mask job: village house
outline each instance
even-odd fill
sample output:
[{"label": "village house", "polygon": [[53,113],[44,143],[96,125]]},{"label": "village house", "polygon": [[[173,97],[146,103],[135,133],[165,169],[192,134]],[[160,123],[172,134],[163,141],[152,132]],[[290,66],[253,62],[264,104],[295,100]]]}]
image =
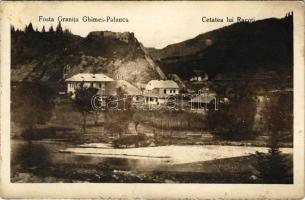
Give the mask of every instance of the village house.
[{"label": "village house", "polygon": [[68,94],[72,94],[72,98],[74,96],[76,88],[77,89],[83,82],[84,86],[85,87],[93,87],[98,89],[98,94],[105,94],[106,92],[106,86],[115,80],[103,74],[99,73],[100,74],[82,73],[80,73],[75,75],[65,80],[67,83],[67,92]]},{"label": "village house", "polygon": [[192,75],[190,79],[191,82],[198,82],[207,81],[208,79],[208,75],[202,70],[194,70],[192,73]]},{"label": "village house", "polygon": [[178,95],[179,93],[179,87],[177,83],[172,80],[150,80],[146,86],[145,91],[144,90],[145,103],[149,104],[156,105],[167,103],[168,97]]},{"label": "village house", "polygon": [[216,93],[201,93],[197,95],[190,100],[189,99],[190,106],[192,110],[206,110],[210,108],[212,105],[215,110],[218,109],[217,103],[217,99]]},{"label": "village house", "polygon": [[142,95],[142,91],[130,83],[124,80],[116,80],[112,82],[108,84],[107,83],[105,95],[106,94],[108,96],[115,96],[119,95],[118,93],[119,89],[121,89],[123,93],[129,97],[131,97],[134,102],[140,101],[143,97]]},{"label": "village house", "polygon": [[98,90],[97,94],[104,96],[104,97],[115,96],[119,95],[117,91],[121,90],[125,96],[131,97],[134,102],[140,101],[144,101],[142,100],[143,98],[142,91],[128,82],[124,80],[115,80],[103,74],[87,74],[82,73],[75,75],[67,79],[66,78],[67,86],[67,92],[68,94],[72,94],[72,98],[74,97],[75,91],[78,86],[79,88],[81,83],[83,83],[85,88],[86,87],[90,87],[97,88]]}]

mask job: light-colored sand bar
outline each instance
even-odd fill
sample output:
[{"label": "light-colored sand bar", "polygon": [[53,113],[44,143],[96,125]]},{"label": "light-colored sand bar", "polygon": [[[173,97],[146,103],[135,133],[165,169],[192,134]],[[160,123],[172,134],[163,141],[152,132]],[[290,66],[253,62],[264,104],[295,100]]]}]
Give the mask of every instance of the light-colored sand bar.
[{"label": "light-colored sand bar", "polygon": [[[244,156],[255,154],[256,151],[264,153],[268,152],[268,148],[264,147],[257,147],[235,146],[223,146],[211,145],[201,146],[197,145],[179,146],[175,145],[165,146],[150,147],[130,148],[125,148],[119,149],[113,148],[107,144],[101,144],[96,143],[92,144],[86,144],[76,148],[68,148],[60,151],[62,152],[66,152],[78,154],[87,155],[106,157],[124,158],[147,159],[153,159],[162,160],[172,164],[179,164],[196,162],[205,161],[235,157]],[[293,154],[293,148],[281,148],[281,153]]]}]

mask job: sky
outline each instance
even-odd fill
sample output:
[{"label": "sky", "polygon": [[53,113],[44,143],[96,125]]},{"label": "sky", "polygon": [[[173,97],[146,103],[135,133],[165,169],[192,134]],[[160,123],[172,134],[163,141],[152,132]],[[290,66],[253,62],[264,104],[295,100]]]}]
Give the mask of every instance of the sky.
[{"label": "sky", "polygon": [[[44,24],[47,30],[50,25],[56,26],[58,22],[57,20],[58,16],[79,18],[80,21],[75,23],[69,22],[62,22],[62,26],[71,30],[73,34],[79,35],[85,37],[90,31],[103,31],[107,30],[117,32],[134,32],[135,36],[144,46],[148,47],[163,48],[168,45],[190,39],[200,34],[231,24],[230,22],[226,22],[226,17],[231,17],[254,18],[257,20],[274,17],[279,18],[284,17],[287,12],[291,11],[289,4],[290,2],[236,2],[188,2],[184,1],[174,2],[141,2],[136,2],[11,2],[6,5],[5,11],[12,25],[18,28],[22,28],[31,21],[34,27],[40,30]],[[109,16],[114,17],[128,18],[129,23],[93,22],[95,23],[84,22],[80,19],[84,16],[97,17],[103,18]],[[202,17],[211,18],[222,18],[225,22],[202,22]],[[55,18],[55,22],[39,22],[39,16]]]}]

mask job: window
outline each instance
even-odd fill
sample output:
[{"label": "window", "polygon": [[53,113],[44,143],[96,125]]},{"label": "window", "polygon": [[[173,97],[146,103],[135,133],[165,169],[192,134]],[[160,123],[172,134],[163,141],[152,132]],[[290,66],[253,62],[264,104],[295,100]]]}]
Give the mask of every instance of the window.
[{"label": "window", "polygon": [[164,94],[166,94],[166,89],[164,89]]},{"label": "window", "polygon": [[93,87],[93,82],[91,82],[90,85],[90,87]]},{"label": "window", "polygon": [[100,84],[99,82],[99,88],[103,87],[102,86],[101,82]]},{"label": "window", "polygon": [[175,93],[175,90],[173,90],[173,93]]}]

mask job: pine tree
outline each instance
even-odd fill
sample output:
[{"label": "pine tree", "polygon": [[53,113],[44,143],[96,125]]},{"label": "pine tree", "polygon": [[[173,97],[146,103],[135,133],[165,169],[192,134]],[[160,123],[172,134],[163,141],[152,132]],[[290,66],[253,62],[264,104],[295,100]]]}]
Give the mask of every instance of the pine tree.
[{"label": "pine tree", "polygon": [[269,146],[269,150],[267,154],[265,154],[257,152],[256,155],[256,159],[257,163],[255,167],[258,173],[258,177],[262,182],[267,183],[286,183],[289,176],[289,166],[287,165],[287,161],[286,159],[282,154],[279,149],[278,133],[277,132],[273,132],[270,136]]},{"label": "pine tree", "polygon": [[54,30],[52,24],[49,29],[49,33],[54,33]]},{"label": "pine tree", "polygon": [[61,22],[59,22],[56,28],[56,34],[62,34],[63,32],[62,25],[61,27]]},{"label": "pine tree", "polygon": [[45,30],[45,26],[43,26],[42,29],[41,33],[42,32],[43,33],[47,32]]},{"label": "pine tree", "polygon": [[12,24],[11,27],[11,33],[15,33],[16,31],[15,32],[15,28]]},{"label": "pine tree", "polygon": [[28,33],[33,33],[34,31],[32,23],[30,22],[28,26],[25,27],[25,32]]},{"label": "pine tree", "polygon": [[64,34],[69,35],[71,34],[71,31],[69,29],[65,29],[64,32]]},{"label": "pine tree", "polygon": [[260,153],[256,152],[256,160],[257,164],[255,166],[256,170],[258,173],[258,177],[262,182],[267,183],[285,183],[289,182],[290,172],[291,168],[288,164],[288,159],[283,155],[279,149],[281,137],[280,132],[290,127],[292,123],[292,119],[289,117],[284,117],[290,115],[291,115],[290,111],[285,108],[290,106],[283,106],[283,104],[290,104],[289,97],[281,96],[277,98],[275,97],[271,98],[276,100],[271,101],[269,107],[268,105],[265,114],[267,129],[271,132],[270,135],[268,144],[269,150],[267,154]]},{"label": "pine tree", "polygon": [[17,28],[15,31],[17,33],[19,33],[23,31]]}]

